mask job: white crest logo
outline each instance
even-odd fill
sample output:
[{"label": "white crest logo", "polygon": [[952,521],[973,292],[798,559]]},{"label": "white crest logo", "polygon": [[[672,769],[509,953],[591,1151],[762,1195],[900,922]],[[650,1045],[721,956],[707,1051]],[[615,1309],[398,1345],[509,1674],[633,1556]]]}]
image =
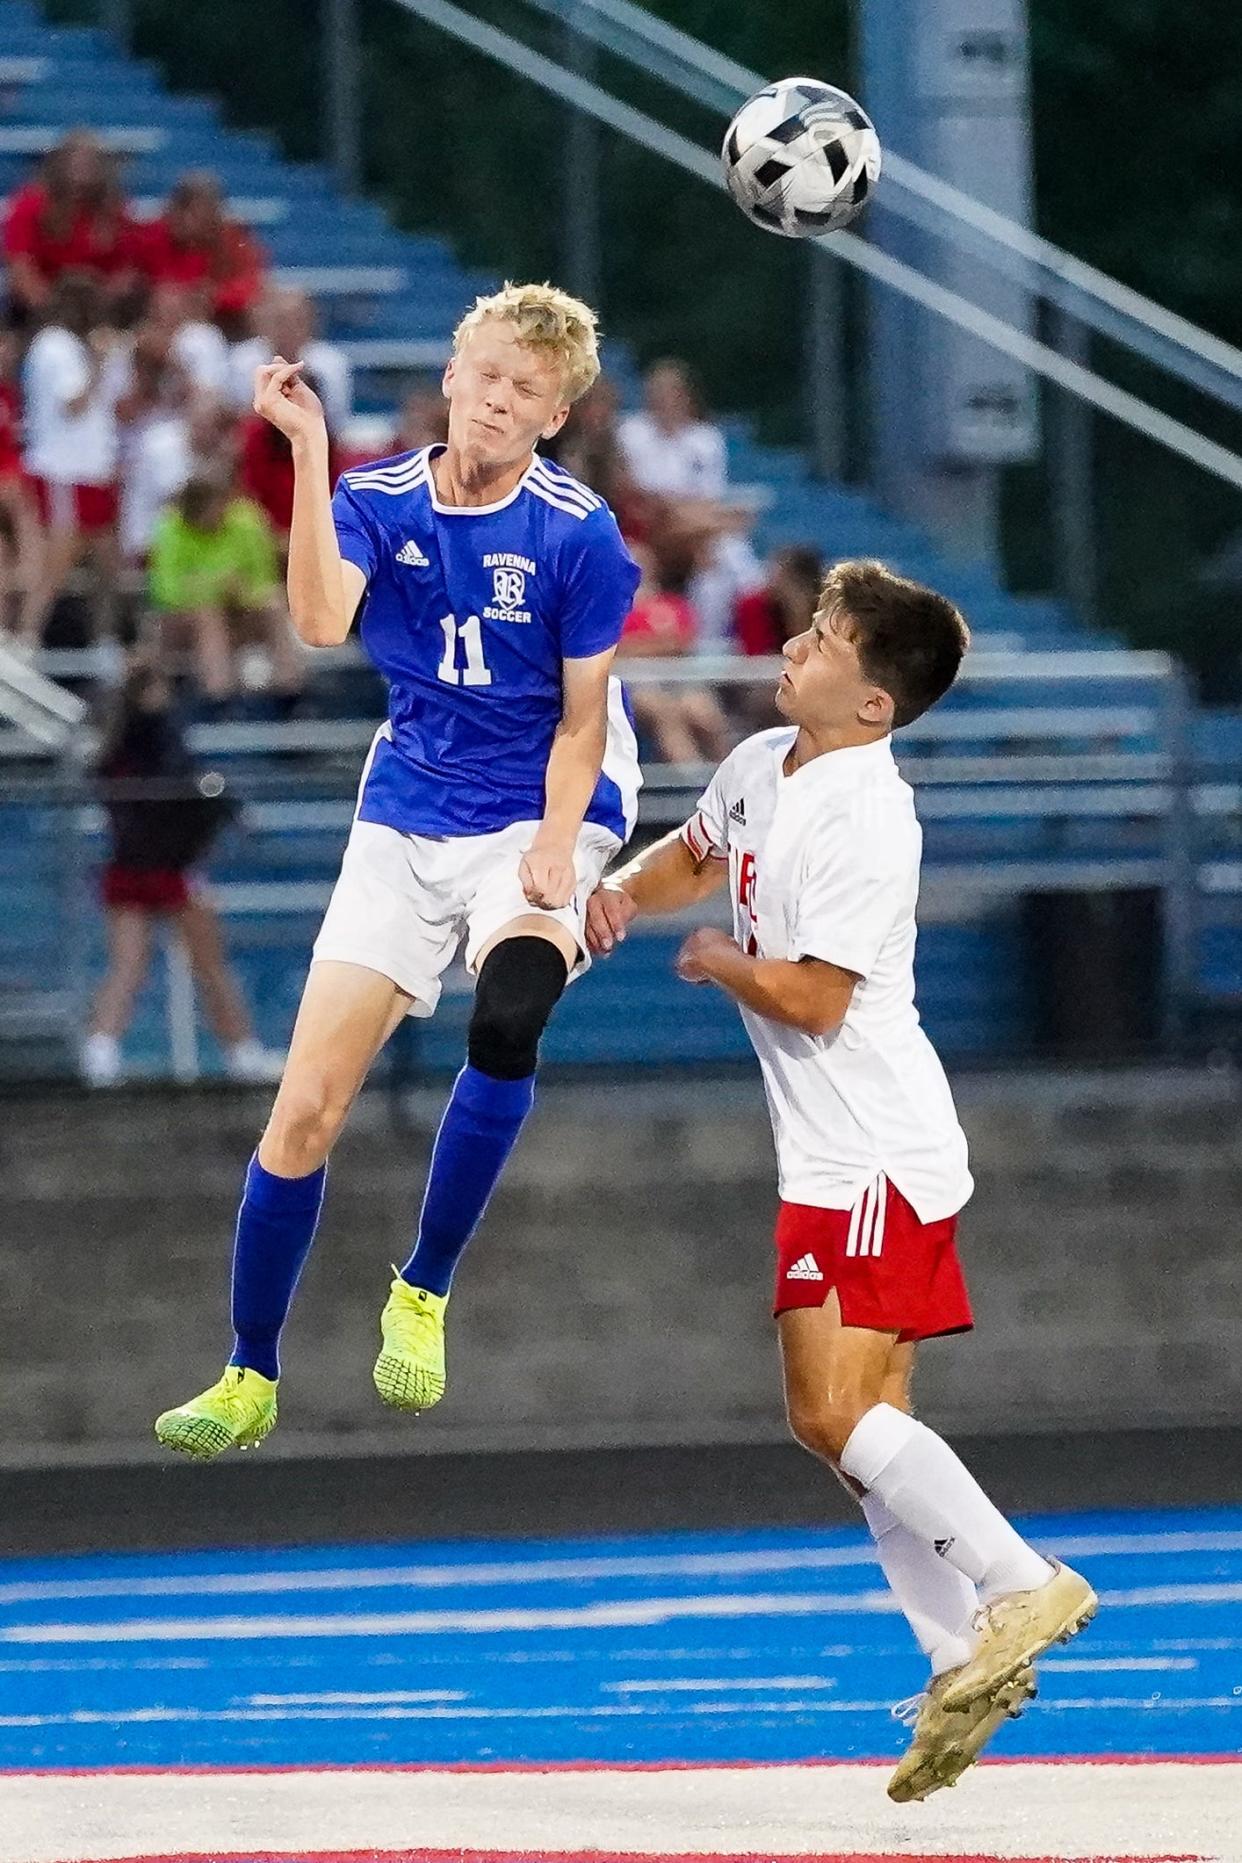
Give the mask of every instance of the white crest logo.
[{"label": "white crest logo", "polygon": [[494,569],[494,602],[497,607],[507,609],[516,609],[524,603],[526,591],[526,577],[523,571],[507,568]]}]

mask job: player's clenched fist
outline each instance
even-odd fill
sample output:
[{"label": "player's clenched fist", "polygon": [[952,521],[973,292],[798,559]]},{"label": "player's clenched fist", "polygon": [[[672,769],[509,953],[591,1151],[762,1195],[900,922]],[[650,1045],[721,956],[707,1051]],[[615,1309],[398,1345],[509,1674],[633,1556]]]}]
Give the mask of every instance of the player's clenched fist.
[{"label": "player's clenched fist", "polygon": [[586,920],[586,938],[588,949],[594,956],[609,956],[617,944],[624,941],[628,927],[636,915],[638,908],[632,897],[619,886],[605,882],[592,895],[588,902]]},{"label": "player's clenched fist", "polygon": [[696,929],[684,941],[675,960],[675,969],[682,980],[697,984],[715,981],[715,969],[713,960],[722,954],[735,952],[737,948],[732,938],[719,928],[709,926]]},{"label": "player's clenched fist", "polygon": [[557,910],[569,905],[578,882],[572,855],[532,846],[520,861],[519,876],[528,904],[547,910]]},{"label": "player's clenched fist", "polygon": [[300,378],[301,362],[290,363],[278,355],[272,362],[256,369],[253,408],[292,440],[326,430],[324,412],[318,396]]}]

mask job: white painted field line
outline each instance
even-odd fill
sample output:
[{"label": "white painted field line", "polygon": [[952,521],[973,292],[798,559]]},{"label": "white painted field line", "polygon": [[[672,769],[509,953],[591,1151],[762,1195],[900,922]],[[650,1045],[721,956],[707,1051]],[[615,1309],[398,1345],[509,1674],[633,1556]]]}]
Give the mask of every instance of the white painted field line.
[{"label": "white painted field line", "polygon": [[1216,1637],[1153,1639],[1152,1646],[1155,1650],[1222,1652],[1242,1649],[1242,1637],[1226,1637]]},{"label": "white painted field line", "polygon": [[850,1568],[875,1565],[874,1548],[868,1546],[749,1553],[585,1558],[462,1565],[340,1568],[320,1571],[297,1570],[175,1575],[143,1578],[34,1581],[0,1584],[0,1604],[95,1598],[201,1595],[273,1595],[338,1591],[471,1588],[548,1583],[585,1583],[624,1578],[745,1576],[788,1571]]},{"label": "white painted field line", "polygon": [[786,1676],[749,1679],[735,1678],[694,1679],[690,1678],[649,1679],[608,1682],[600,1685],[600,1693],[626,1695],[642,1693],[661,1694],[679,1692],[689,1693],[778,1690],[830,1690],[839,1686],[834,1679],[818,1676]]},{"label": "white painted field line", "polygon": [[328,1691],[316,1693],[254,1694],[241,1698],[240,1705],[251,1707],[354,1707],[463,1702],[469,1700],[469,1690]]},{"label": "white painted field line", "polygon": [[1153,1657],[1127,1657],[1105,1658],[1075,1657],[1046,1657],[1040,1658],[1040,1672],[1051,1671],[1091,1673],[1130,1672],[1184,1672],[1196,1670],[1199,1666],[1195,1658]]},{"label": "white painted field line", "polygon": [[206,1656],[157,1657],[124,1656],[80,1658],[71,1657],[49,1658],[27,1658],[0,1660],[0,1674],[66,1673],[86,1673],[116,1671],[131,1673],[143,1671],[201,1671],[211,1668],[214,1658]]},{"label": "white painted field line", "polygon": [[[669,1710],[664,1706],[628,1703],[524,1706],[391,1706],[374,1708],[200,1709],[157,1706],[122,1710],[79,1710],[62,1713],[0,1716],[0,1728],[26,1728],[52,1726],[156,1724],[315,1722],[534,1720],[565,1719],[587,1722],[599,1719],[667,1717]],[[694,1715],[821,1712],[890,1714],[892,1705],[889,1700],[844,1702],[786,1700],[766,1704],[734,1699],[680,1704],[677,1713]]]},{"label": "white painted field line", "polygon": [[[0,1629],[0,1643],[67,1643],[71,1644],[499,1634],[552,1629],[575,1630],[656,1625],[680,1619],[727,1619],[896,1613],[898,1608],[889,1591],[851,1593],[729,1594],[605,1601],[553,1609],[506,1609],[306,1615],[235,1616],[123,1620],[114,1622],[19,1624]],[[1154,1586],[1101,1593],[1101,1606],[1113,1609],[1164,1606],[1204,1606],[1242,1602],[1242,1582]]]},{"label": "white painted field line", "polygon": [[[361,1708],[327,1707],[196,1709],[165,1706],[119,1710],[74,1710],[63,1714],[0,1715],[0,1729],[26,1729],[58,1726],[235,1723],[432,1721],[571,1720],[585,1724],[599,1719],[794,1715],[891,1715],[891,1700],[831,1700],[821,1697],[763,1700],[730,1698],[680,1702],[674,1707],[636,1702],[533,1706],[395,1705]],[[1141,1710],[1144,1715],[1224,1709],[1242,1713],[1242,1696],[1226,1695],[1185,1697],[1154,1695],[1084,1697],[1041,1702],[1041,1714]]]},{"label": "white painted field line", "polygon": [[109,1623],[16,1625],[0,1630],[0,1641],[24,1643],[109,1643],[116,1642],[466,1634],[489,1634],[552,1629],[651,1626],[680,1618],[734,1618],[897,1611],[896,1603],[886,1590],[848,1594],[742,1594],[607,1601],[555,1609],[498,1609],[474,1611],[414,1612],[128,1620]]},{"label": "white painted field line", "polygon": [[[450,1564],[428,1564],[174,1574],[142,1577],[16,1581],[0,1585],[0,1604],[108,1597],[145,1597],[195,1595],[253,1595],[386,1589],[425,1589],[588,1582],[620,1578],[737,1576],[871,1566],[875,1563],[874,1547],[864,1542],[852,1546],[775,1548],[752,1551],[620,1556],[609,1555]],[[1242,1552],[1242,1530],[1222,1530],[1070,1536],[1048,1548],[1068,1559],[1113,1556],[1166,1556]]]}]

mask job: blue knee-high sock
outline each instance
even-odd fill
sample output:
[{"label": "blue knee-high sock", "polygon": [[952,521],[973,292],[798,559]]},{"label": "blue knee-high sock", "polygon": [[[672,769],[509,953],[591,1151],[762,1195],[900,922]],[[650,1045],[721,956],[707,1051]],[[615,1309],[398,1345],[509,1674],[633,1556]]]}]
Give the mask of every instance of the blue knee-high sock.
[{"label": "blue knee-high sock", "polygon": [[237,1338],[230,1363],[251,1369],[272,1380],[279,1377],[278,1345],[297,1281],[312,1244],[324,1194],[326,1167],[293,1180],[267,1172],[255,1154],[249,1165],[237,1221],[232,1280],[232,1318]]},{"label": "blue knee-high sock", "polygon": [[458,1076],[436,1138],[415,1247],[399,1274],[411,1285],[447,1295],[454,1270],[478,1224],[533,1103],[535,1075],[516,1080],[499,1080],[467,1064]]}]

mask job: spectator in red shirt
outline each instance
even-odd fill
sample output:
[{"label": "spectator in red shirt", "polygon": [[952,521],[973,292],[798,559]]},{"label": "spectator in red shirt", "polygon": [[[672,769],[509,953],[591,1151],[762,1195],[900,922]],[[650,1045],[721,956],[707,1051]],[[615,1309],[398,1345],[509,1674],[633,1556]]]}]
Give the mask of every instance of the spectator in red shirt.
[{"label": "spectator in red shirt", "polygon": [[143,267],[152,284],[176,284],[193,290],[196,315],[214,320],[231,340],[249,335],[250,315],[263,291],[266,254],[248,231],[225,215],[218,179],[208,171],[192,171],[182,176],[171,193],[164,214],[147,229],[143,245]]},{"label": "spectator in red shirt", "polygon": [[[683,684],[661,686],[636,683],[629,692],[637,724],[651,736],[657,758],[665,763],[692,764],[703,760],[720,763],[732,747],[727,721],[713,692],[708,687]],[[631,552],[643,575],[631,611],[624,625],[618,648],[620,658],[684,657],[694,652],[699,631],[698,617],[686,597],[664,586],[655,554],[643,545],[631,545]]]},{"label": "spectator in red shirt", "polygon": [[739,651],[752,655],[773,655],[780,652],[785,643],[810,627],[819,599],[825,571],[824,561],[814,547],[794,545],[776,550],[769,561],[764,586],[738,598],[734,613],[734,634]]},{"label": "spectator in red shirt", "polygon": [[66,271],[90,273],[103,290],[107,310],[114,310],[138,284],[139,230],[128,214],[113,159],[88,132],[75,132],[65,137],[45,158],[38,179],[19,189],[10,202],[4,228],[4,250],[11,315],[24,325],[45,310],[55,281]]}]

